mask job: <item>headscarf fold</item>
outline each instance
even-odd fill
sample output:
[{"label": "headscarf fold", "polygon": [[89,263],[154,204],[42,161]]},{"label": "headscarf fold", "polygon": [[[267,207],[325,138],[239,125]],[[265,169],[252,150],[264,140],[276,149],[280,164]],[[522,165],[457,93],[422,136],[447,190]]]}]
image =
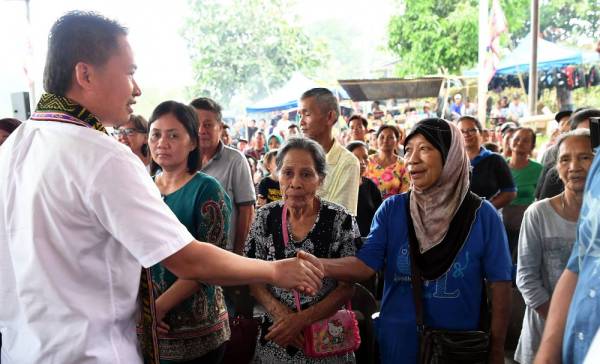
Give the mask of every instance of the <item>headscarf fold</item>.
[{"label": "headscarf fold", "polygon": [[418,122],[406,137],[405,146],[414,135],[421,134],[442,153],[443,169],[438,180],[426,190],[422,190],[411,184],[412,193],[410,195],[410,215],[419,244],[420,252],[424,253],[442,242],[448,233],[451,223],[469,190],[469,174],[470,162],[465,151],[463,139],[459,129],[453,124],[442,119],[436,118],[429,118]]}]

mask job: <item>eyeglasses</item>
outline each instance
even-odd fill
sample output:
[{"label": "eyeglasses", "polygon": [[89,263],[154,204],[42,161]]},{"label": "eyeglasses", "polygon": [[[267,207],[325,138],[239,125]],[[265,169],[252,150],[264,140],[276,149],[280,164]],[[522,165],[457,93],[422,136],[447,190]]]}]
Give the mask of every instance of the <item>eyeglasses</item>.
[{"label": "eyeglasses", "polygon": [[476,128],[472,128],[468,129],[461,129],[461,133],[465,135],[469,135],[478,132],[478,129]]},{"label": "eyeglasses", "polygon": [[146,132],[132,128],[127,128],[123,129],[119,129],[115,130],[115,135],[118,136],[125,136],[129,137],[133,135],[136,133],[146,134]]}]

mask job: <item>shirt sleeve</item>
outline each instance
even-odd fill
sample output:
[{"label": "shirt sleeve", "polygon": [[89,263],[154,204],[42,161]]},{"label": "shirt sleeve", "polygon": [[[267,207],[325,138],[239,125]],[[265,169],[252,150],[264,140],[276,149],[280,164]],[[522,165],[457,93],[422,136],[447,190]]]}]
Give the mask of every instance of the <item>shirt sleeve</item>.
[{"label": "shirt sleeve", "polygon": [[330,189],[327,193],[326,199],[339,204],[347,208],[354,217],[357,213],[358,197],[358,191],[360,183],[360,167],[357,158],[348,158],[343,161],[336,169],[337,174],[331,177],[337,179],[330,182]]},{"label": "shirt sleeve", "polygon": [[543,287],[542,270],[542,237],[539,230],[541,227],[539,219],[539,213],[536,209],[541,206],[537,204],[531,206],[526,210],[523,218],[519,236],[518,247],[518,258],[516,283],[524,299],[526,305],[534,309],[547,302],[550,298],[549,292]]},{"label": "shirt sleeve", "polygon": [[[393,208],[404,208],[404,204],[398,204],[398,206],[392,206],[392,202],[397,198],[400,198],[400,195],[396,195],[385,200],[375,214],[371,226],[369,234],[365,243],[356,256],[368,266],[375,271],[379,271],[384,265],[388,239],[388,227],[389,215],[393,210]],[[405,226],[404,222],[400,223]]]},{"label": "shirt sleeve", "polygon": [[338,235],[336,240],[340,244],[334,244],[333,247],[332,258],[339,258],[349,256],[355,256],[357,247],[360,243],[360,233],[355,218],[349,214],[345,213],[340,213],[343,220],[338,231]]},{"label": "shirt sleeve", "polygon": [[516,188],[509,166],[503,158],[499,156],[495,156],[496,160],[496,169],[495,167],[496,178],[500,192],[516,192]]},{"label": "shirt sleeve", "polygon": [[142,164],[133,153],[124,153],[120,151],[111,156],[97,172],[96,176],[89,176],[93,182],[91,187],[86,194],[88,204],[102,226],[113,236],[146,268],[154,265],[178,251],[195,239],[162,200],[158,189]]},{"label": "shirt sleeve", "polygon": [[270,178],[268,177],[263,177],[258,186],[258,195],[263,198],[267,198],[268,194],[268,191],[266,178]]},{"label": "shirt sleeve", "polygon": [[267,217],[270,210],[266,207],[261,207],[257,212],[256,217],[251,227],[246,240],[244,250],[244,254],[246,257],[258,259],[265,260],[267,256],[266,252],[265,243],[262,232],[264,231],[264,226],[262,225],[267,223]]},{"label": "shirt sleeve", "polygon": [[480,219],[484,225],[485,247],[483,262],[484,266],[485,277],[489,282],[502,281],[512,281],[512,262],[509,251],[507,236],[504,227],[496,210],[488,201],[483,201],[478,213]]},{"label": "shirt sleeve", "polygon": [[231,172],[233,173],[232,180],[234,181],[233,185],[234,201],[231,201],[236,205],[243,205],[254,204],[256,198],[254,186],[251,175],[250,167],[241,153],[237,154],[239,158],[235,158],[235,162]]}]

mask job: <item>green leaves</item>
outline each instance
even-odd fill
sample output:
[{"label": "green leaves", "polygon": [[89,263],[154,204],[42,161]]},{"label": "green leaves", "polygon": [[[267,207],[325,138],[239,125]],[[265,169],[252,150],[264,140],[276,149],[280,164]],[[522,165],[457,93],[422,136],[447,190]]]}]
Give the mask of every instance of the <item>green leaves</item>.
[{"label": "green leaves", "polygon": [[[477,61],[478,43],[478,1],[422,0],[405,0],[405,13],[391,17],[389,25],[389,37],[388,46],[391,51],[402,59],[396,68],[399,76],[438,74],[442,68],[450,73],[458,73],[475,65]],[[600,3],[596,0],[575,1],[571,0],[547,0],[540,3],[540,29],[546,39],[552,41],[565,41],[574,43],[577,38],[582,36],[594,39],[600,38]],[[510,37],[502,36],[501,41],[504,46],[514,47],[517,40],[521,39],[530,32],[530,0],[502,0],[501,4],[509,26]]]},{"label": "green leaves", "polygon": [[291,5],[289,1],[283,0],[262,1],[258,0],[190,0],[191,11],[185,22],[183,35],[187,42],[195,76],[195,84],[189,91],[192,96],[210,96],[227,106],[234,95],[256,100],[267,95],[269,91],[283,85],[296,70],[309,72],[322,64],[323,59],[315,44],[299,27],[295,26],[296,20],[288,14]]}]

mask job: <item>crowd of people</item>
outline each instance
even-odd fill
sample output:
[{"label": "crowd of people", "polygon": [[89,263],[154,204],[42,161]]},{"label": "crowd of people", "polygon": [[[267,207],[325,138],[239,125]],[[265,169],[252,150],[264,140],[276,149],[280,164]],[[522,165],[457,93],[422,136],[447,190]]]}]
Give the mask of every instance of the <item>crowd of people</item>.
[{"label": "crowd of people", "polygon": [[[557,131],[543,148],[536,144],[537,131],[518,123],[526,112],[518,96],[500,101],[490,115],[493,127],[486,129],[471,104],[456,93],[446,115],[438,115],[426,104],[419,120],[409,129],[375,103],[366,115],[360,110],[343,117],[337,97],[327,88],[314,88],[301,93],[295,121],[284,111],[273,124],[249,120],[241,134],[225,122],[218,101],[200,96],[188,102],[164,101],[147,118],[133,113],[131,106],[142,93],[134,78],[135,64],[124,26],[94,13],[72,12],[59,19],[51,29],[44,79],[45,91],[29,121],[0,119],[0,305],[1,361],[8,363],[221,363],[235,355],[233,319],[258,314],[257,332],[241,338],[254,346],[253,363],[354,363],[358,359],[352,351],[315,357],[308,352],[307,328],[330,317],[352,300],[357,284],[378,278],[384,286],[369,285],[380,306],[372,322],[382,363],[421,363],[425,329],[486,333],[486,362],[503,364],[508,351],[517,363],[580,363],[600,345],[598,274],[599,220],[596,209],[600,185],[590,124],[600,111],[590,106],[556,113]],[[522,328],[514,348],[507,339],[515,293],[525,304]],[[245,286],[258,307],[248,313],[239,303],[239,286]],[[338,322],[323,340],[334,344],[343,330]]]}]

